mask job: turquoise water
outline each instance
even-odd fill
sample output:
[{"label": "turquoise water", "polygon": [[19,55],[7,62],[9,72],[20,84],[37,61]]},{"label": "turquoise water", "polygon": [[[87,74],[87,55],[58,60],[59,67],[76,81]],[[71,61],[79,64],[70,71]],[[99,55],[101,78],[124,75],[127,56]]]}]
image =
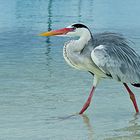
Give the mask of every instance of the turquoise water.
[{"label": "turquoise water", "polygon": [[[83,116],[77,115],[75,114],[80,110],[88,95],[92,84],[92,76],[86,72],[78,71],[68,66],[63,59],[62,52],[63,43],[67,41],[69,38],[53,37],[49,38],[39,37],[38,34],[43,31],[61,28],[73,23],[82,22],[89,26],[93,33],[96,32],[110,31],[122,33],[136,44],[131,45],[140,55],[140,20],[139,16],[140,10],[140,1],[124,0],[111,0],[69,0],[30,0],[26,1],[20,0],[0,0],[0,7],[1,10],[0,15],[0,140],[131,140],[140,139],[140,116],[135,114],[134,109],[128,95],[123,86],[123,85],[112,80],[102,80],[95,93],[90,107]],[[132,89],[135,93],[139,107],[140,105],[140,89],[132,87]]]}]

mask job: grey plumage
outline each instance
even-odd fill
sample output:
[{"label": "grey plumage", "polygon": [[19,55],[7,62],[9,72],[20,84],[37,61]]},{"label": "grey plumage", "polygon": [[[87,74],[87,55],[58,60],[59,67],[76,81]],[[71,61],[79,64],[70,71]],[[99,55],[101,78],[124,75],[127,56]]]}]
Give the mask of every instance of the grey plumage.
[{"label": "grey plumage", "polygon": [[85,34],[82,38],[82,30],[79,35],[80,36],[81,36],[79,40],[72,40],[66,43],[63,50],[64,57],[65,59],[68,63],[69,64],[75,68],[88,71],[96,75],[101,78],[111,77],[116,80],[124,83],[139,84],[140,82],[140,57],[130,46],[129,48],[130,43],[128,40],[123,37],[123,35],[115,33],[106,32],[102,33],[99,33],[92,35],[88,28],[83,28],[84,33]]},{"label": "grey plumage", "polygon": [[[128,82],[132,84],[140,83],[140,57],[133,49],[129,47],[129,43],[128,42],[122,35],[114,33],[102,33],[94,36],[93,39],[94,49],[93,49],[91,57],[94,62],[99,68],[100,69],[107,74],[112,76],[115,79],[122,82],[126,83]],[[96,61],[95,59],[96,56]]]}]

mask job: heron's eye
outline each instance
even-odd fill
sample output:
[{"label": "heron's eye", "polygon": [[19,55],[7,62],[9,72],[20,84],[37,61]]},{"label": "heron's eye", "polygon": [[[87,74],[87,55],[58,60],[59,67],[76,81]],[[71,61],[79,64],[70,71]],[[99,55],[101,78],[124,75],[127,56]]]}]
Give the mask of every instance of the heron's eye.
[{"label": "heron's eye", "polygon": [[74,32],[76,29],[76,27],[74,26],[72,26]]},{"label": "heron's eye", "polygon": [[73,28],[73,32],[76,32],[76,29],[78,28],[74,27]]},{"label": "heron's eye", "polygon": [[76,30],[76,28],[73,28],[73,32],[77,31]]}]

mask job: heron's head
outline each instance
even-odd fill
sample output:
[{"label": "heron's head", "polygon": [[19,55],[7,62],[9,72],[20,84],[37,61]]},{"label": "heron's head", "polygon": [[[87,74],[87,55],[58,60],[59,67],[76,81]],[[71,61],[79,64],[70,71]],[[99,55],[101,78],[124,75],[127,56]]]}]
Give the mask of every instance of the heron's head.
[{"label": "heron's head", "polygon": [[50,32],[44,32],[39,35],[42,36],[63,36],[74,37],[78,37],[85,36],[90,34],[90,32],[88,28],[88,27],[83,24],[73,24],[69,26],[61,29],[49,31]]}]

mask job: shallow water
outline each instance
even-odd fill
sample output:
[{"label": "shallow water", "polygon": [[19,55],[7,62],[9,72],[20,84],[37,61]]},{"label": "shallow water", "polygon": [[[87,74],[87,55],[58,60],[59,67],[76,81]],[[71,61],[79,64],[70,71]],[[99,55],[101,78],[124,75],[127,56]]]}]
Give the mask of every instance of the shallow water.
[{"label": "shallow water", "polygon": [[[125,1],[119,0],[115,1],[103,0],[73,0],[69,1],[59,0],[30,0],[26,1],[20,0],[0,0],[0,7],[1,10],[0,15],[0,139],[3,140],[83,140],[131,140],[140,139],[140,116],[135,114],[134,109],[124,88],[121,84],[110,80],[103,80],[99,85],[96,91],[91,105],[84,115],[77,115],[77,112],[80,110],[88,95],[92,84],[92,76],[86,72],[78,71],[68,66],[65,62],[62,56],[62,50],[63,44],[68,38],[55,37],[47,38],[37,36],[40,32],[52,29],[56,29],[67,26],[72,23],[82,22],[89,26],[93,32],[113,31],[114,32],[123,33],[126,37],[136,43],[131,46],[140,54],[140,24],[139,26],[140,20],[139,16],[140,10],[139,6],[140,2],[139,0],[134,1],[130,0]],[[139,107],[140,105],[140,89],[132,88],[136,95]]]}]

